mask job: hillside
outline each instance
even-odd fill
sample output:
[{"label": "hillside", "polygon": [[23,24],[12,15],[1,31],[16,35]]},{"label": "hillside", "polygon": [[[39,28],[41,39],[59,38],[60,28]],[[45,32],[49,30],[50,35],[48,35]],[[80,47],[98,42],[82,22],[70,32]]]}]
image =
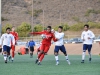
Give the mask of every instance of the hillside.
[{"label": "hillside", "polygon": [[[88,21],[96,22],[100,22],[100,0],[34,0],[33,3],[34,3],[33,7],[34,11],[34,16],[33,23],[34,25],[39,24],[43,24],[43,22],[45,26],[48,25],[57,25],[61,23],[59,22],[64,23],[69,23],[67,24],[71,25],[78,22],[90,22]],[[32,16],[31,18],[32,14],[32,4],[31,0],[2,0],[2,25],[4,25],[8,23],[9,23],[16,26],[20,25],[22,22],[26,22],[31,24],[32,20],[31,22]],[[42,10],[44,10],[44,23],[43,20],[43,14]]]}]

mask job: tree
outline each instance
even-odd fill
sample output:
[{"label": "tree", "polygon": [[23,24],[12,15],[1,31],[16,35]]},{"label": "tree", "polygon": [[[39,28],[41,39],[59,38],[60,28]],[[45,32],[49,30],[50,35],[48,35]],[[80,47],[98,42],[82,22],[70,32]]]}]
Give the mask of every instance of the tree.
[{"label": "tree", "polygon": [[18,25],[17,31],[20,37],[27,37],[29,33],[30,31],[31,33],[31,25],[27,23],[23,22],[19,27]]},{"label": "tree", "polygon": [[43,30],[43,26],[39,24],[38,24],[34,26],[34,30],[35,32],[39,32]]},{"label": "tree", "polygon": [[6,32],[6,28],[9,28],[7,27],[12,28],[12,25],[8,23],[7,25],[6,23],[6,25],[2,27],[2,33],[5,33]]}]

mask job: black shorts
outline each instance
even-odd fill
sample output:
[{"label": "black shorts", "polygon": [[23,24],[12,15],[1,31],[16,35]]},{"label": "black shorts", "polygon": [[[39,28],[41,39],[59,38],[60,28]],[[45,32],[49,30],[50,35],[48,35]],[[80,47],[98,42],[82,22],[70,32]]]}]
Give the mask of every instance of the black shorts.
[{"label": "black shorts", "polygon": [[34,51],[34,47],[30,47],[30,51],[34,52],[32,51]]}]

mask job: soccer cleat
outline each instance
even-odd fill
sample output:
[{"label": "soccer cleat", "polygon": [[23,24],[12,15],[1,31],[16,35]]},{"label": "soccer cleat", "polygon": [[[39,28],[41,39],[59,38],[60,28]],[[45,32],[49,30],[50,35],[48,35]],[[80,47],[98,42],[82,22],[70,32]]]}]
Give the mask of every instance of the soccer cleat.
[{"label": "soccer cleat", "polygon": [[89,58],[89,62],[91,62],[91,58]]},{"label": "soccer cleat", "polygon": [[36,59],[35,64],[39,63],[38,62],[38,59]]},{"label": "soccer cleat", "polygon": [[12,64],[13,62],[15,60],[12,60]]},{"label": "soccer cleat", "polygon": [[5,60],[5,63],[7,63],[7,60]]},{"label": "soccer cleat", "polygon": [[84,63],[84,60],[82,60],[81,63]]},{"label": "soccer cleat", "polygon": [[41,65],[40,61],[39,63],[38,61],[38,65]]},{"label": "soccer cleat", "polygon": [[67,61],[69,65],[71,64],[70,61]]},{"label": "soccer cleat", "polygon": [[59,65],[59,62],[56,62],[56,65]]}]

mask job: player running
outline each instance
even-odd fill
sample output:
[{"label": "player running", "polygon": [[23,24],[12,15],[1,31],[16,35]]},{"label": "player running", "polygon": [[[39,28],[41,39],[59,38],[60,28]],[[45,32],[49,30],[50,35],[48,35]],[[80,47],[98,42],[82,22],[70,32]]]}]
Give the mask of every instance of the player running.
[{"label": "player running", "polygon": [[58,41],[56,42],[55,43],[54,56],[55,54],[56,65],[59,65],[59,60],[58,55],[60,49],[61,51],[61,53],[62,51],[65,56],[66,60],[70,66],[70,60],[69,62],[68,57],[64,44],[64,39],[63,41],[64,35],[64,33],[62,31],[63,27],[61,26],[58,27],[58,31],[59,32],[55,31],[54,30],[55,36],[56,37]]},{"label": "player running", "polygon": [[81,38],[83,41],[83,48],[82,61],[81,63],[84,63],[85,56],[86,50],[88,50],[89,58],[89,62],[91,62],[91,50],[93,42],[93,40],[95,37],[94,33],[93,32],[89,30],[89,25],[87,24],[85,25],[84,26],[84,31],[82,33]]},{"label": "player running", "polygon": [[34,32],[30,34],[42,34],[42,37],[43,39],[41,43],[42,43],[40,47],[40,53],[39,53],[35,63],[38,63],[38,65],[42,65],[40,64],[43,59],[45,55],[48,51],[51,45],[51,40],[54,39],[52,40],[56,41],[56,39],[54,35],[51,31],[51,26],[48,26],[46,31],[40,32]]},{"label": "player running", "polygon": [[10,53],[11,43],[11,41],[14,46],[15,44],[15,40],[13,35],[11,34],[10,33],[10,28],[7,28],[6,31],[6,33],[1,36],[0,43],[0,47],[4,46],[3,47],[3,52],[5,63],[7,63],[7,57],[9,57]]},{"label": "player running", "polygon": [[[15,51],[15,46],[17,44],[18,38],[18,34],[19,33],[15,32],[15,27],[12,27],[12,31],[10,32],[14,37],[15,41],[15,45],[12,44],[11,44],[12,56],[12,63],[14,61]],[[9,57],[9,59],[10,59],[10,58]]]}]

